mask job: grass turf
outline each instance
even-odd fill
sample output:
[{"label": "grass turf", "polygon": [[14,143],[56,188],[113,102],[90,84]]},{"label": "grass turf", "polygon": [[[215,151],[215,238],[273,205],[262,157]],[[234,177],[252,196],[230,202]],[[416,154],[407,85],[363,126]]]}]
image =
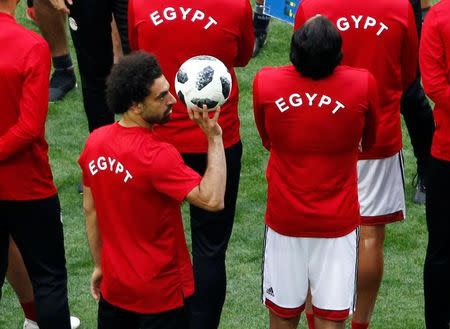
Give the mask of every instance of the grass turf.
[{"label": "grass turf", "polygon": [[[241,133],[244,146],[243,165],[235,224],[227,255],[228,288],[220,328],[224,329],[241,328],[268,328],[267,312],[260,302],[260,279],[265,203],[265,170],[267,154],[262,147],[253,120],[251,86],[255,72],[263,66],[276,66],[288,63],[288,51],[291,32],[291,27],[285,24],[272,21],[267,44],[257,58],[252,60],[246,68],[237,70],[241,92],[240,103]],[[50,157],[55,180],[59,192],[63,210],[67,265],[69,277],[69,300],[72,313],[80,318],[84,329],[96,328],[96,304],[89,294],[89,282],[91,271],[91,260],[85,235],[81,198],[76,192],[76,186],[80,180],[80,173],[76,161],[87,134],[87,125],[82,103],[81,88],[76,88],[63,101],[50,105],[47,123],[47,137],[50,147]],[[407,218],[404,222],[388,226],[385,245],[385,272],[372,323],[371,328],[419,329],[423,327],[422,269],[426,245],[426,232],[424,208],[411,203],[414,190],[411,183],[415,170],[415,162],[407,133],[404,128],[407,205]],[[3,290],[3,298],[0,303],[0,328],[9,329],[22,328],[23,316],[18,302],[9,284],[5,283]],[[18,21],[33,29],[37,29],[24,18],[24,2],[17,11]],[[189,224],[185,221],[186,232],[189,241]],[[75,54],[72,47],[71,52],[75,61]],[[303,318],[300,328],[305,328]]]}]

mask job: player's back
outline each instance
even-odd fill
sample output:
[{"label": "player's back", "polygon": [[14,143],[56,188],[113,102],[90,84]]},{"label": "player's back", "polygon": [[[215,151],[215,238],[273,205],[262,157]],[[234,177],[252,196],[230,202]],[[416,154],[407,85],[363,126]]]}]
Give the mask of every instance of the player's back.
[{"label": "player's back", "polygon": [[[369,84],[371,75],[366,71],[343,66],[338,66],[330,77],[318,80],[314,80],[300,76],[292,65],[279,68],[265,68],[258,72],[255,82],[254,92],[259,100],[255,107],[260,107],[264,113],[265,126],[270,144],[271,155],[280,159],[283,163],[284,170],[290,167],[297,172],[297,179],[288,183],[305,190],[337,187],[347,183],[347,163],[351,163],[357,156],[358,148],[364,128],[366,112],[369,108]],[[350,165],[348,169],[353,173],[354,169]],[[346,174],[338,175],[344,170]],[[311,176],[313,170],[315,175]],[[346,165],[342,166],[341,161]]]},{"label": "player's back", "polygon": [[264,144],[271,148],[267,172],[268,185],[268,207],[266,219],[270,227],[283,234],[303,236],[313,236],[319,232],[324,236],[331,236],[337,233],[349,233],[359,222],[359,211],[357,197],[356,163],[358,156],[358,149],[365,127],[369,128],[369,135],[373,135],[374,122],[365,119],[370,118],[369,111],[375,110],[373,96],[376,92],[376,84],[372,75],[366,70],[356,69],[339,65],[331,76],[318,80],[302,77],[292,65],[278,68],[266,68],[257,73],[254,84],[254,96],[255,118]]},{"label": "player's back", "polygon": [[[13,16],[5,13],[0,13],[0,43],[1,47],[0,56],[0,134],[4,147],[3,152],[9,153],[8,149],[12,149],[13,154],[0,160],[0,199],[7,200],[29,200],[46,198],[55,194],[56,192],[48,159],[48,146],[45,140],[45,128],[44,124],[48,109],[48,81],[50,70],[50,51],[46,42],[40,35],[25,28],[16,22]],[[17,172],[24,173],[18,176]]]},{"label": "player's back", "polygon": [[[387,0],[371,1],[349,0],[304,0],[296,16],[295,28],[299,27],[309,18],[319,13],[331,19],[340,32],[343,39],[343,64],[355,67],[367,68],[378,81],[384,81],[384,87],[397,89],[402,88],[402,74],[400,70],[403,64],[403,48],[407,39],[408,30],[412,27],[410,19],[414,19],[412,9],[408,0]],[[413,53],[409,55],[414,57]]]},{"label": "player's back", "polygon": [[[253,34],[251,8],[248,0],[191,1],[173,0],[169,1],[165,0],[148,1],[142,0],[131,0],[129,6],[129,30],[131,47],[135,50],[139,49],[155,54],[161,65],[163,73],[171,84],[171,91],[175,96],[174,87],[174,81],[176,73],[181,64],[191,57],[199,55],[211,55],[221,60],[230,71],[232,78],[232,89],[229,99],[222,107],[222,112],[219,121],[223,129],[225,148],[239,141],[239,121],[237,116],[238,96],[238,88],[236,76],[233,67],[246,65],[251,57],[253,46]],[[156,131],[182,152],[207,152],[207,143],[199,128],[188,117],[184,105],[179,101],[173,108],[171,122],[161,127],[156,127]],[[192,141],[188,144],[184,143],[187,139]]]},{"label": "player's back", "polygon": [[[179,181],[170,186],[172,173],[183,173],[181,157],[173,147],[154,139],[152,130],[141,127],[123,127],[118,122],[97,129],[89,136],[79,162],[83,172],[83,184],[90,188],[94,200],[99,229],[102,235],[102,267],[104,274],[102,285],[102,293],[106,300],[125,309],[142,313],[157,313],[179,306],[182,301],[182,294],[191,295],[193,290],[191,265],[183,233],[180,204],[185,195],[178,195],[186,185],[194,187],[200,180],[195,177],[191,180]],[[150,295],[165,296],[165,299],[155,298],[145,298]]]},{"label": "player's back", "polygon": [[[47,44],[42,37],[18,24],[12,16],[4,13],[0,13],[0,43],[2,47],[0,54],[0,82],[2,86],[0,93],[1,104],[4,111],[2,111],[2,119],[0,123],[0,135],[6,131],[12,124],[16,122],[19,115],[19,105],[23,88],[25,74],[30,73],[26,71],[31,62],[30,57],[37,57],[34,62],[36,67],[41,59],[44,66],[50,63],[50,55]],[[48,57],[41,58],[42,54],[48,55]]]},{"label": "player's back", "polygon": [[373,151],[366,156],[377,158],[390,156],[401,150],[400,101],[403,91],[414,79],[417,67],[417,38],[413,10],[408,0],[389,0],[371,1],[349,0],[305,0],[301,4],[296,15],[295,28],[299,28],[309,18],[319,13],[329,18],[336,26],[341,33],[343,41],[343,64],[367,69],[373,74],[377,81],[382,111],[381,120],[385,128],[378,137],[377,144]]}]

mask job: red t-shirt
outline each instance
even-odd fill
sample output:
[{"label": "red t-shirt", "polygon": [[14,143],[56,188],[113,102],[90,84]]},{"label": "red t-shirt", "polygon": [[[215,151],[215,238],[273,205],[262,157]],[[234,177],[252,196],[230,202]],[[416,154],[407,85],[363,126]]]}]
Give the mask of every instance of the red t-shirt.
[{"label": "red t-shirt", "polygon": [[103,297],[110,303],[127,310],[139,313],[158,313],[182,306],[185,298],[193,294],[193,274],[184,234],[180,208],[180,204],[191,190],[200,183],[201,177],[194,171],[185,165],[178,151],[171,145],[158,141],[151,130],[139,127],[126,128],[116,123],[95,130],[89,137],[79,160],[83,173],[83,183],[91,188],[97,215],[99,229],[102,241],[101,260],[103,275],[101,290]]},{"label": "red t-shirt", "polygon": [[[219,123],[223,130],[224,147],[230,147],[240,140],[239,130],[238,105],[239,92],[237,79],[233,67],[241,67],[246,65],[251,58],[254,38],[253,31],[251,6],[248,0],[228,0],[206,1],[182,0],[154,0],[150,1],[142,0],[129,0],[129,35],[130,45],[133,50],[142,50],[155,54],[161,65],[163,73],[171,84],[171,92],[175,95],[174,86],[175,76],[181,64],[191,57],[199,55],[211,55],[221,60],[228,68],[232,77],[232,89],[229,99],[222,107]],[[174,106],[170,122],[160,126],[155,126],[155,133],[174,146],[182,153],[207,153],[207,139],[198,126],[188,117],[186,108],[179,100]]]},{"label": "red t-shirt", "polygon": [[299,28],[308,19],[320,13],[334,22],[341,33],[343,40],[343,64],[349,66],[368,69],[374,76],[377,81],[381,109],[380,124],[382,128],[377,136],[375,144],[371,150],[360,155],[360,159],[373,159],[389,157],[400,151],[402,147],[402,142],[400,112],[400,101],[404,90],[414,81],[417,70],[418,42],[414,14],[411,6],[408,0],[381,0],[373,1],[351,0],[303,0],[300,5],[295,18],[295,29]]},{"label": "red t-shirt", "polygon": [[435,129],[431,152],[434,157],[446,161],[450,161],[450,0],[442,0],[433,6],[427,15],[424,23],[420,48],[420,64],[424,88],[427,94],[435,103],[435,107],[433,112],[435,123]]},{"label": "red t-shirt", "polygon": [[51,65],[50,52],[47,44],[41,36],[20,26],[11,15],[0,13],[0,44],[2,49],[0,53],[0,163],[0,200],[33,200],[46,198],[56,194],[48,158],[48,146],[45,139],[45,125],[48,109],[49,77]]},{"label": "red t-shirt", "polygon": [[254,111],[256,124],[264,146],[271,151],[266,173],[268,184],[266,219],[266,224],[280,234],[299,237],[337,237],[346,235],[360,224],[359,204],[357,190],[357,171],[356,167],[361,137],[364,150],[370,148],[374,141],[377,127],[378,105],[376,81],[368,71],[339,65],[332,75],[322,80],[314,80],[302,77],[292,65],[276,68],[263,68],[255,77],[253,88]]}]

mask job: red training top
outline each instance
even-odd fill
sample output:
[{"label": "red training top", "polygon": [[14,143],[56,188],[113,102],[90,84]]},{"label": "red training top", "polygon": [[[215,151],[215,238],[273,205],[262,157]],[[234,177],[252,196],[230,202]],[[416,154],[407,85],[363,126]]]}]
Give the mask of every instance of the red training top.
[{"label": "red training top", "polygon": [[400,102],[403,92],[415,79],[417,70],[418,44],[414,13],[408,0],[382,0],[372,1],[350,0],[303,0],[300,5],[295,18],[295,29],[299,28],[308,19],[319,13],[329,18],[340,31],[343,39],[343,64],[354,67],[367,69],[373,74],[377,81],[381,109],[380,124],[380,131],[374,146],[371,150],[360,155],[360,159],[371,159],[384,158],[394,155],[402,149],[402,141],[400,111]]},{"label": "red training top", "polygon": [[[240,140],[239,130],[238,105],[239,92],[237,79],[233,67],[241,67],[246,65],[250,59],[252,54],[254,41],[251,6],[248,0],[220,0],[212,1],[172,0],[169,5],[166,0],[129,0],[128,18],[130,47],[134,50],[140,49],[154,54],[158,59],[161,65],[163,73],[171,84],[171,92],[175,95],[174,87],[175,75],[182,63],[193,56],[202,55],[211,55],[221,60],[228,68],[232,77],[232,90],[229,98],[222,108],[219,123],[223,130],[223,138],[225,148],[232,146]],[[173,106],[173,111],[170,122],[160,126],[155,126],[155,133],[174,146],[182,153],[207,153],[207,139],[198,126],[188,116],[185,106],[180,101]]]},{"label": "red training top", "polygon": [[292,65],[276,68],[263,68],[255,77],[253,88],[254,111],[257,127],[264,146],[271,152],[267,168],[268,193],[266,215],[266,224],[275,231],[286,236],[305,237],[337,237],[347,235],[360,224],[359,204],[357,190],[357,162],[361,137],[363,149],[368,149],[373,145],[379,112],[378,108],[377,89],[375,79],[368,71],[339,65],[332,75],[324,79],[316,80],[302,77]]},{"label": "red training top", "polygon": [[19,25],[11,15],[0,13],[0,44],[2,49],[0,53],[0,105],[0,200],[33,200],[46,198],[56,194],[56,189],[54,185],[48,157],[48,146],[45,139],[45,123],[48,110],[49,77],[51,65],[50,52],[47,44],[41,36]]},{"label": "red training top", "polygon": [[424,23],[420,48],[420,64],[422,75],[424,88],[427,94],[435,103],[435,107],[433,112],[435,123],[435,129],[431,152],[433,157],[446,161],[450,161],[450,0],[443,0],[433,6],[427,15]]},{"label": "red training top", "polygon": [[91,188],[97,215],[98,225],[102,241],[101,260],[103,275],[101,290],[102,295],[109,303],[129,311],[140,313],[158,313],[181,307],[185,299],[194,293],[192,268],[184,234],[180,208],[180,204],[191,190],[200,183],[201,177],[194,171],[185,165],[180,155],[173,146],[156,140],[151,130],[140,127],[125,128],[116,123],[96,129],[89,137],[79,160],[83,173],[83,183]]}]

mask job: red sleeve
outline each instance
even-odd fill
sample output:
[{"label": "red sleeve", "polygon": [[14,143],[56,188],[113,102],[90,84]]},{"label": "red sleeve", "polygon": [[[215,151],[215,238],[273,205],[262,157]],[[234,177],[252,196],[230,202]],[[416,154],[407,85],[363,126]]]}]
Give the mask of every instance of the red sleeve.
[{"label": "red sleeve", "polygon": [[294,23],[294,31],[302,27],[305,22],[305,13],[304,15],[303,7],[300,5],[296,13]]},{"label": "red sleeve", "polygon": [[133,51],[137,51],[138,49],[138,42],[137,33],[135,28],[136,24],[135,25],[134,10],[134,2],[133,0],[129,0],[128,3],[128,31],[129,45],[131,50]]},{"label": "red sleeve", "polygon": [[408,18],[406,36],[403,43],[402,52],[402,81],[404,90],[406,90],[416,78],[417,73],[418,61],[418,39],[415,18],[412,6],[408,2]]},{"label": "red sleeve", "polygon": [[368,78],[368,108],[366,112],[365,119],[365,124],[363,133],[362,144],[362,151],[368,151],[374,145],[376,138],[377,130],[379,129],[378,125],[379,121],[380,110],[378,94],[378,90],[376,81],[372,74],[369,73]]},{"label": "red sleeve", "polygon": [[443,43],[441,32],[437,22],[437,18],[434,11],[431,9],[427,16],[423,26],[420,48],[420,67],[422,75],[423,85],[426,93],[439,107],[446,108],[450,108],[450,84],[447,77],[449,69],[446,64],[446,56],[450,56],[450,54],[445,54],[444,41]]},{"label": "red sleeve", "polygon": [[259,102],[259,79],[260,75],[258,71],[255,77],[253,83],[253,105],[255,122],[263,145],[269,151],[271,147],[271,143],[268,136],[267,132],[265,128],[265,120],[264,111],[262,107]]},{"label": "red sleeve", "polygon": [[184,200],[189,192],[200,183],[202,177],[196,172],[185,164],[178,151],[172,146],[167,144],[159,150],[159,154],[153,156],[155,160],[151,167],[151,177],[153,185],[157,191],[170,197],[180,202]]},{"label": "red sleeve", "polygon": [[247,65],[250,60],[252,56],[254,43],[254,33],[253,26],[252,9],[249,1],[245,1],[246,3],[243,16],[241,20],[240,33],[240,38],[238,48],[238,56],[235,62],[234,67],[243,67]]},{"label": "red sleeve", "polygon": [[48,109],[49,85],[49,78],[51,65],[50,52],[47,44],[42,42],[35,45],[29,52],[24,60],[22,94],[19,105],[19,116],[17,122],[6,131],[0,138],[0,160],[5,160],[29,145],[37,139],[42,138],[45,133],[45,125]]}]

